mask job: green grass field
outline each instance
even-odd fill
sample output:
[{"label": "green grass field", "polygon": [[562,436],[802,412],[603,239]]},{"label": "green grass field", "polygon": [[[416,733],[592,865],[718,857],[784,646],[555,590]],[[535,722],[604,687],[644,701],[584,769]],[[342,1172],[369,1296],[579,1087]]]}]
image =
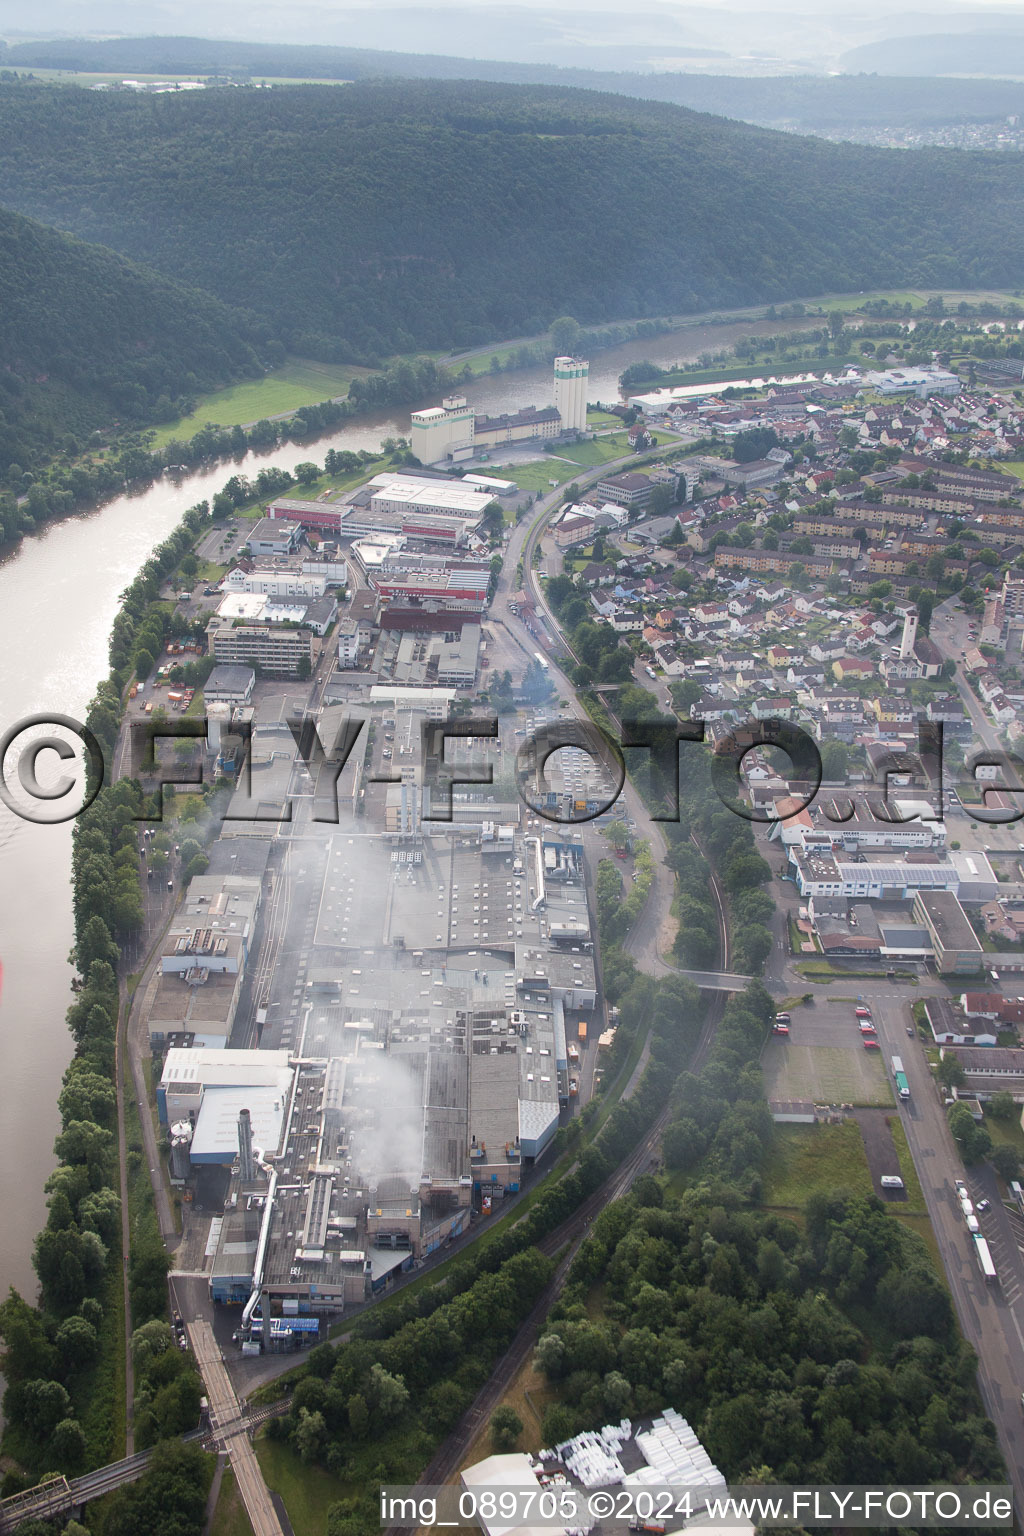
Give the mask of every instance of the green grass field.
[{"label": "green grass field", "polygon": [[552,488],[548,482],[555,480],[560,485],[567,483],[579,473],[580,466],[557,459],[545,457],[544,459],[522,464],[514,464],[503,470],[496,465],[489,465],[488,470],[493,469],[501,477],[513,479],[521,490],[547,495]]},{"label": "green grass field", "polygon": [[225,1467],[214,1513],[210,1528],[210,1536],[252,1536],[252,1526],[245,1509],[234,1474],[230,1467]]},{"label": "green grass field", "polygon": [[325,1531],[328,1509],[343,1496],[344,1489],[339,1480],[320,1467],[303,1464],[289,1445],[270,1441],[262,1433],[255,1441],[255,1450],[269,1490],[280,1494],[285,1504],[291,1525],[297,1536],[320,1536]]},{"label": "green grass field", "polygon": [[881,1052],[869,1052],[856,1048],[799,1045],[773,1038],[768,1042],[762,1060],[766,1083],[766,1093],[769,1098],[811,1100],[816,1103],[852,1103],[856,1105],[888,1105],[892,1103],[892,1093],[886,1074]]},{"label": "green grass field", "polygon": [[1024,461],[1000,461],[999,468],[1006,471],[1020,479],[1024,479]]},{"label": "green grass field", "polygon": [[315,404],[332,397],[346,395],[352,378],[370,371],[351,365],[332,365],[294,358],[260,380],[246,381],[201,397],[194,411],[188,416],[156,429],[155,446],[160,447],[173,438],[188,439],[210,422],[222,427],[243,425],[295,410],[301,406]]},{"label": "green grass field", "polygon": [[588,428],[597,430],[607,427],[615,427],[619,425],[620,419],[611,413],[590,406],[587,411],[586,419]]},{"label": "green grass field", "polygon": [[[589,441],[558,448],[558,458],[568,459],[581,467],[596,467],[629,452],[628,434],[623,431]],[[662,440],[659,436],[659,446]]]},{"label": "green grass field", "polygon": [[1006,1144],[1011,1146],[1018,1152],[1024,1164],[1024,1130],[1021,1126],[1019,1116],[1015,1115],[1007,1120],[999,1120],[989,1113],[985,1115],[984,1124],[990,1135],[994,1144]]},{"label": "green grass field", "polygon": [[[378,456],[351,472],[334,476],[321,475],[312,483],[290,487],[287,494],[298,499],[307,500],[314,500],[327,491],[337,491],[348,490],[364,483],[376,474],[393,467],[391,460],[388,456]],[[311,445],[311,458],[316,462],[316,447]]]},{"label": "green grass field", "polygon": [[862,1196],[873,1194],[873,1184],[859,1127],[853,1119],[834,1125],[780,1125],[776,1127],[776,1139],[764,1170],[764,1205],[777,1207],[802,1208],[809,1196],[816,1191],[842,1187]]},{"label": "green grass field", "polygon": [[893,1143],[899,1160],[901,1176],[904,1182],[907,1198],[906,1204],[900,1207],[901,1212],[927,1216],[927,1209],[903,1126],[895,1112],[889,1119],[889,1128]]}]

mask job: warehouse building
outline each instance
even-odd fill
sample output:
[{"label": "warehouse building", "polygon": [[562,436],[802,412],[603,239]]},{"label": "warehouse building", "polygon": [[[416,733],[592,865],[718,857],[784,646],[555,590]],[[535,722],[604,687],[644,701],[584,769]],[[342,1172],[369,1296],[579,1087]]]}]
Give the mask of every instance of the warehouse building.
[{"label": "warehouse building", "polygon": [[915,919],[926,927],[931,937],[936,967],[940,974],[973,974],[981,970],[984,953],[983,948],[960,902],[951,891],[921,890],[915,895],[913,913]]}]

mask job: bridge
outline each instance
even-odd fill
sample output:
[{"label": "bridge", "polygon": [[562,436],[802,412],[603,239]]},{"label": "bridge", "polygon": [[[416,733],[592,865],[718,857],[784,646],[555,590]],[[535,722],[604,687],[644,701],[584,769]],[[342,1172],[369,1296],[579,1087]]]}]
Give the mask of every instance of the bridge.
[{"label": "bridge", "polygon": [[722,992],[743,992],[753,978],[746,975],[715,971],[706,971],[687,969],[673,966],[669,968],[673,974],[677,974],[691,981],[702,990]]},{"label": "bridge", "polygon": [[[14,1532],[21,1523],[30,1519],[65,1520],[90,1501],[140,1478],[146,1470],[152,1456],[152,1450],[148,1449],[70,1480],[60,1474],[0,1502],[0,1533]],[[241,1409],[228,1415],[212,1429],[198,1428],[181,1437],[184,1443],[200,1442],[204,1450],[214,1451],[229,1448],[228,1441],[241,1434],[248,1435],[267,1419],[282,1414],[289,1406],[287,1400],[251,1409]]]},{"label": "bridge", "polygon": [[22,1522],[32,1518],[47,1520],[67,1520],[74,1511],[90,1501],[141,1477],[147,1468],[152,1454],[151,1450],[146,1450],[69,1481],[65,1476],[56,1476],[32,1488],[4,1499],[0,1505],[0,1532],[14,1531]]}]

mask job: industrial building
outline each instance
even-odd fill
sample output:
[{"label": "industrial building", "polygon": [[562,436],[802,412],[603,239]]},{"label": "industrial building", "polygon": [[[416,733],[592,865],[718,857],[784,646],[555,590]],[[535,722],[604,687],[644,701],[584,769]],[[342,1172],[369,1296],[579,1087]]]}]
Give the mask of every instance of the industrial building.
[{"label": "industrial building", "polygon": [[426,480],[411,476],[381,474],[372,478],[368,483],[371,489],[369,504],[373,512],[400,514],[415,512],[454,516],[478,520],[494,497],[475,487],[467,488],[458,480]]},{"label": "industrial building", "polygon": [[250,665],[215,665],[203,686],[204,701],[208,704],[220,702],[234,707],[249,704],[255,683],[255,673]]},{"label": "industrial building", "polygon": [[476,614],[481,613],[486,605],[490,577],[489,572],[472,570],[446,570],[438,572],[412,572],[402,575],[381,576],[374,578],[374,586],[386,607],[430,607],[439,612],[460,610]]},{"label": "industrial building", "polygon": [[308,600],[323,596],[328,585],[324,574],[305,574],[297,570],[274,568],[256,568],[250,571],[236,567],[227,573],[221,586],[224,592],[259,594],[274,598],[300,598]]},{"label": "industrial building", "polygon": [[207,875],[195,876],[163,940],[159,966],[145,991],[142,1010],[152,1046],[160,1047],[170,1035],[185,1032],[193,1035],[197,1046],[223,1047],[230,1036],[240,998],[242,980],[249,957],[260,907],[262,887],[258,877]]},{"label": "industrial building", "polygon": [[444,399],[440,407],[432,407],[413,412],[410,419],[411,451],[422,464],[433,464],[460,457],[470,457],[473,451],[475,418],[473,410],[463,396],[449,396]]},{"label": "industrial building", "polygon": [[932,940],[936,967],[940,974],[975,974],[982,968],[984,950],[968,918],[956,896],[949,890],[921,890],[915,895],[913,916],[927,928]]},{"label": "industrial building", "polygon": [[413,412],[410,418],[410,437],[412,452],[422,465],[430,465],[469,459],[478,451],[514,443],[556,437],[563,433],[585,431],[589,364],[586,360],[566,356],[555,359],[553,374],[553,405],[545,407],[527,406],[516,412],[495,416],[475,415],[466,398],[460,394],[446,397],[440,406]]},{"label": "industrial building", "polygon": [[247,547],[252,556],[283,556],[293,553],[298,547],[302,534],[302,528],[298,521],[293,521],[264,517],[257,521],[246,540]]},{"label": "industrial building", "polygon": [[[356,1306],[520,1188],[525,1170],[545,1154],[580,1085],[573,1068],[583,1044],[602,1030],[582,834],[561,825],[524,829],[520,800],[505,801],[489,784],[455,783],[449,820],[433,819],[434,799],[417,758],[377,794],[383,822],[376,835],[342,802],[346,824],[321,831],[291,871],[290,905],[310,918],[296,974],[256,1022],[271,1049],[224,1049],[227,1031],[202,1033],[201,1000],[223,996],[238,1005],[260,907],[262,876],[213,874],[195,879],[167,937],[153,998],[167,1051],[156,1098],[169,1138],[172,1176],[191,1196],[220,1211],[209,1230],[204,1267],[216,1302],[241,1304],[243,1337],[265,1349],[292,1347],[321,1316]],[[450,716],[454,688],[374,686],[369,705],[403,743],[418,740],[421,721]],[[281,698],[257,731],[270,776],[251,789],[260,806],[286,791],[293,753],[281,750],[295,702]],[[572,746],[548,784],[555,801],[586,802],[593,786]],[[438,653],[453,675],[469,676],[479,636],[469,624]],[[332,739],[332,711],[351,712],[347,704],[321,711],[320,735]],[[231,824],[225,824],[224,851],[213,863],[228,868]],[[250,824],[244,847],[261,836]]]},{"label": "industrial building", "polygon": [[239,622],[219,613],[210,619],[206,629],[208,652],[220,663],[240,664],[247,663],[267,674],[280,677],[297,677],[308,674],[312,664],[312,635],[309,629],[264,623]]}]

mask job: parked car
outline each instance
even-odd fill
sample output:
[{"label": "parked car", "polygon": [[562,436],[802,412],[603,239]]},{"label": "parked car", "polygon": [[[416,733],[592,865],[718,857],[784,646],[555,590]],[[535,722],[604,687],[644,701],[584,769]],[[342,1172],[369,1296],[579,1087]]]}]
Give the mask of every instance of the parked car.
[{"label": "parked car", "polygon": [[915,1032],[913,1026],[907,1026],[906,1029],[907,1036],[913,1038]]},{"label": "parked car", "polygon": [[880,1046],[878,1040],[872,1037],[873,1038],[865,1038],[862,1042],[863,1048],[866,1050],[880,1050]]},{"label": "parked car", "polygon": [[987,1212],[991,1207],[991,1202],[987,1199],[981,1199],[976,1204],[976,1210],[980,1213]]},{"label": "parked car", "polygon": [[871,1019],[871,1013],[870,1009],[864,1006],[858,1006],[855,1010],[855,1016],[860,1019]]}]

